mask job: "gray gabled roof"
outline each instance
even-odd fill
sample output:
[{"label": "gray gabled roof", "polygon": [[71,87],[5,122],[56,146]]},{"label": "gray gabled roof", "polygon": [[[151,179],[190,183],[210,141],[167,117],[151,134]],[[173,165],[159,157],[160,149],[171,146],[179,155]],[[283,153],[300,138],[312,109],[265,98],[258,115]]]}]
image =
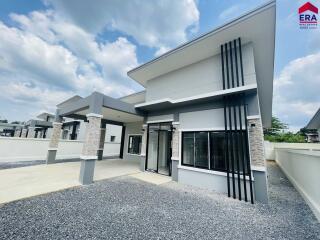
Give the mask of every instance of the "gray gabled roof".
[{"label": "gray gabled roof", "polygon": [[306,127],[308,129],[320,129],[320,107],[318,110],[309,122]]},{"label": "gray gabled roof", "polygon": [[58,108],[62,107],[70,103],[71,103],[80,99],[82,99],[82,97],[78,95],[76,95],[62,102],[57,105]]}]

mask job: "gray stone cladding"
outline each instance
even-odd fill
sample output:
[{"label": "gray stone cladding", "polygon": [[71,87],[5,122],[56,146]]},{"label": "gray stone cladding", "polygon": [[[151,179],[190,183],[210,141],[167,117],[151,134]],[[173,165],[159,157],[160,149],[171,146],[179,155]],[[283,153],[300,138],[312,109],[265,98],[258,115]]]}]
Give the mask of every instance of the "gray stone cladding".
[{"label": "gray stone cladding", "polygon": [[28,133],[27,138],[34,138],[35,136],[35,128],[33,127],[29,127],[28,129]]},{"label": "gray stone cladding", "polygon": [[146,155],[146,147],[147,143],[146,145],[147,137],[147,125],[143,125],[143,129],[142,142],[141,151],[141,155],[144,156]]},{"label": "gray stone cladding", "polygon": [[264,145],[263,132],[261,120],[260,118],[256,118],[254,119],[248,119],[249,140],[250,153],[251,159],[251,163],[253,166],[264,167],[266,166],[265,162],[264,153]]},{"label": "gray stone cladding", "polygon": [[92,157],[97,155],[97,151],[99,148],[100,141],[101,127],[100,129],[101,122],[101,118],[103,117],[93,116],[87,116],[87,119],[89,122],[87,126],[86,131],[83,147],[82,152],[82,156],[87,156]]},{"label": "gray stone cladding", "polygon": [[49,144],[49,148],[58,148],[58,145],[61,134],[62,123],[57,122],[53,122],[53,126],[52,133]]},{"label": "gray stone cladding", "polygon": [[20,137],[20,135],[21,129],[16,129],[14,133],[14,137]]},{"label": "gray stone cladding", "polygon": [[178,160],[179,158],[179,139],[180,137],[179,124],[173,124],[174,131],[172,135],[172,157],[173,159]]},{"label": "gray stone cladding", "polygon": [[27,132],[28,130],[24,128],[25,129],[22,129],[21,139],[22,138],[26,138]]}]

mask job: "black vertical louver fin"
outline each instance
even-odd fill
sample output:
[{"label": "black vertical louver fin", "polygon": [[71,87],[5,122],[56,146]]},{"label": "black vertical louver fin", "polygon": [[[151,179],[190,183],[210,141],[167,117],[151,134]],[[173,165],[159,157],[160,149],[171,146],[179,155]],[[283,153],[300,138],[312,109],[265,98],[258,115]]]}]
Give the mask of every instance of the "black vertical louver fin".
[{"label": "black vertical louver fin", "polygon": [[[225,160],[227,172],[227,178],[228,196],[231,197],[230,175],[231,175],[232,187],[232,195],[235,199],[238,191],[238,199],[241,200],[244,195],[244,200],[248,202],[248,197],[246,179],[248,175],[249,179],[250,201],[254,203],[253,195],[252,176],[251,170],[249,149],[247,119],[247,107],[244,93],[235,93],[230,96],[224,96],[223,100],[224,102],[225,146],[224,160]],[[222,81],[223,90],[241,86],[244,86],[244,79],[242,53],[241,43],[241,39],[239,38],[220,45],[221,51]],[[243,187],[241,187],[241,177],[243,180]],[[237,187],[236,184],[236,179],[237,177]]]}]

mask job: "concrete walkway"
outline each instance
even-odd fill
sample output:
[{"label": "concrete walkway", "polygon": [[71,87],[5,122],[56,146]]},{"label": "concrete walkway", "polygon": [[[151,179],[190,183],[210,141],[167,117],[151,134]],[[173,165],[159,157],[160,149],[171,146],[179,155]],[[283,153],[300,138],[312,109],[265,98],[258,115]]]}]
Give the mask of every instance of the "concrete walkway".
[{"label": "concrete walkway", "polygon": [[[5,203],[38,195],[61,190],[72,187],[78,186],[80,185],[78,180],[80,169],[80,162],[68,162],[64,163],[60,163],[48,165],[40,165],[10,169],[0,170],[0,203]],[[119,159],[109,160],[97,161],[96,164],[94,177],[94,181],[132,174],[139,173],[139,164],[135,162],[126,161]]]}]

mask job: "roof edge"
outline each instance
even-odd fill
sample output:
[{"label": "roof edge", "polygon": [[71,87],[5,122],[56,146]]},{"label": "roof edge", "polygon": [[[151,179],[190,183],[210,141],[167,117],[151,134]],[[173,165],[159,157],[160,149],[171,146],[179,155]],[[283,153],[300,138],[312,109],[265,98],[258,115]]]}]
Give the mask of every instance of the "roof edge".
[{"label": "roof edge", "polygon": [[143,68],[168,56],[189,46],[202,39],[214,34],[224,28],[229,27],[229,25],[235,24],[235,23],[243,18],[260,11],[267,9],[276,5],[276,0],[272,0],[253,9],[227,22],[226,23],[219,26],[210,31],[195,37],[189,41],[188,41],[165,53],[135,68],[134,68],[127,72],[128,77],[131,73],[132,73]]}]

